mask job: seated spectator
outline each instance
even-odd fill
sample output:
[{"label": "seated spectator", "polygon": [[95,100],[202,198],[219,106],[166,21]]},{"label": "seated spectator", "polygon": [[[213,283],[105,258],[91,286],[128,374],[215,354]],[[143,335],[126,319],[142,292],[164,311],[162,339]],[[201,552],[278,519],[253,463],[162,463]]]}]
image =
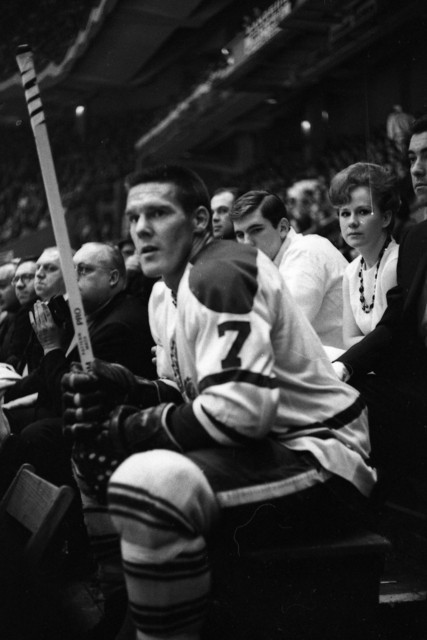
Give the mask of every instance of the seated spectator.
[{"label": "seated spectator", "polygon": [[135,253],[135,247],[132,238],[128,237],[124,238],[117,243],[117,245],[121,252],[125,262],[126,263],[127,258],[134,255]]},{"label": "seated spectator", "polygon": [[338,210],[341,231],[343,238],[348,245],[358,251],[360,255],[347,266],[343,279],[343,332],[344,348],[348,348],[359,341],[374,328],[382,316],[387,305],[386,294],[389,289],[396,285],[396,268],[398,256],[398,247],[391,234],[394,218],[399,208],[400,201],[396,181],[393,176],[380,166],[372,163],[356,163],[343,170],[333,178],[330,190],[330,198],[332,203]]},{"label": "seated spectator", "polygon": [[232,187],[222,187],[215,191],[211,200],[212,220],[212,229],[214,238],[219,239],[234,239],[234,231],[232,222],[230,218],[230,213],[234,203],[239,194],[238,188]]},{"label": "seated spectator", "polygon": [[276,268],[261,251],[229,242],[211,242],[208,190],[195,173],[181,167],[163,166],[135,175],[129,182],[127,211],[145,275],[164,278],[150,300],[150,324],[165,353],[158,358],[168,379],[151,383],[125,375],[122,368],[95,361],[92,374],[74,372],[64,377],[67,430],[75,440],[73,456],[88,526],[95,541],[110,540],[115,531],[120,538],[122,559],[102,556],[118,583],[123,570],[133,619],[140,638],[198,639],[205,618],[211,581],[206,544],[215,526],[233,516],[238,520],[235,532],[253,519],[266,502],[273,506],[278,519],[304,527],[346,527],[353,521],[349,512],[354,508],[358,525],[377,474],[368,464],[369,442],[366,411],[355,389],[338,381],[318,339],[288,291]]},{"label": "seated spectator", "polygon": [[35,274],[37,267],[37,257],[23,257],[18,263],[12,282],[15,288],[15,293],[19,303],[20,307],[16,315],[8,349],[7,348],[6,362],[12,365],[18,373],[23,374],[25,366],[25,359],[24,354],[33,333],[29,318],[29,314],[36,299],[35,286]]},{"label": "seated spectator", "polygon": [[14,324],[16,315],[19,309],[19,302],[16,296],[13,282],[13,278],[16,270],[16,265],[12,262],[0,265],[0,310],[1,314],[0,321],[0,362],[6,362],[9,354],[10,339],[14,329]]},{"label": "seated spectator", "polygon": [[[58,247],[49,247],[44,250],[37,260],[34,281],[34,292],[37,298],[44,302],[49,302],[53,297],[65,294],[65,286],[62,274]],[[43,351],[35,333],[31,331],[30,337],[25,347],[18,365],[18,369],[25,375],[35,370],[38,366],[43,355]],[[10,394],[9,399],[34,393],[38,390],[32,386],[32,380],[34,379],[25,377],[16,389],[9,389]],[[28,423],[28,416],[26,416],[26,410],[23,410],[22,420],[23,424]]]},{"label": "seated spectator", "polygon": [[[426,344],[427,326],[426,313],[427,291],[427,220],[411,227],[400,242],[397,270],[397,285],[387,293],[387,307],[381,319],[371,332],[342,355],[334,365],[339,376],[360,390],[368,405],[373,452],[376,462],[383,467],[390,479],[396,482],[414,471],[417,465],[425,471],[425,463],[427,411],[427,357]],[[427,197],[427,115],[414,122],[408,152],[413,186],[416,196],[421,199]],[[377,375],[368,375],[371,371]]]},{"label": "seated spectator", "polygon": [[[86,243],[75,253],[74,258],[83,305],[87,316],[92,347],[95,355],[109,362],[115,362],[124,365],[136,374],[153,377],[155,373],[151,358],[152,337],[149,329],[147,309],[140,300],[125,293],[126,275],[123,259],[118,249],[103,243]],[[34,306],[34,329],[43,350],[43,356],[36,370],[7,391],[6,401],[26,394],[29,387],[39,393],[31,424],[18,422],[14,419],[14,409],[7,413],[13,434],[19,432],[23,459],[34,464],[39,474],[55,483],[70,481],[69,447],[64,447],[62,435],[62,410],[61,377],[69,370],[71,361],[78,358],[77,350],[69,346],[71,337],[69,329],[57,325],[47,304],[43,301],[37,301]]]},{"label": "seated spectator", "polygon": [[324,346],[342,348],[342,278],[347,262],[338,250],[326,239],[314,234],[305,236],[295,232],[290,226],[285,205],[276,195],[266,191],[250,191],[239,198],[234,205],[231,216],[238,242],[252,245],[265,253],[277,266],[295,300],[310,322]]}]

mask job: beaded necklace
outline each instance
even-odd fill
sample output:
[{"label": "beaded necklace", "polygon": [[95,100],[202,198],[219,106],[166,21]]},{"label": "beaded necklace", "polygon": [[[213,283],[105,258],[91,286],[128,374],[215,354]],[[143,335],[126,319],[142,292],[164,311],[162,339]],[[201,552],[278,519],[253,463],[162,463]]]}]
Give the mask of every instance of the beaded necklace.
[{"label": "beaded necklace", "polygon": [[374,283],[372,301],[368,305],[364,295],[363,270],[366,263],[362,256],[360,263],[360,267],[358,275],[360,284],[359,289],[361,306],[363,311],[368,314],[370,313],[374,306],[375,300],[377,278],[381,261],[386,249],[391,241],[391,236],[388,236],[379,254],[378,259],[376,265],[376,269],[374,277]]}]

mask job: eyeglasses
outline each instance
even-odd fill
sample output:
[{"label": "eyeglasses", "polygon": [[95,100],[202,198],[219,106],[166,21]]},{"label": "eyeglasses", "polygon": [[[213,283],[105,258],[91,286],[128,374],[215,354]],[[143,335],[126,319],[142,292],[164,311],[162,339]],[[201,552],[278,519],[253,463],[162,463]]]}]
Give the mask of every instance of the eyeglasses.
[{"label": "eyeglasses", "polygon": [[20,280],[25,285],[29,284],[32,280],[34,280],[35,275],[33,274],[28,274],[24,273],[13,277],[12,281],[11,279],[11,283],[14,287]]},{"label": "eyeglasses", "polygon": [[83,277],[95,272],[96,271],[101,271],[110,272],[114,269],[111,269],[99,266],[94,266],[82,264],[79,264],[74,266],[78,278],[83,276]]}]

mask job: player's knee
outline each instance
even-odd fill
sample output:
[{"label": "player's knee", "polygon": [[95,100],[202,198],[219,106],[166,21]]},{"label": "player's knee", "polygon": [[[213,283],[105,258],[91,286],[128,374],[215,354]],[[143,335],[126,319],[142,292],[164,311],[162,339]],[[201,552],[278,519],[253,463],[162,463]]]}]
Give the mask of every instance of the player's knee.
[{"label": "player's knee", "polygon": [[170,504],[189,519],[199,531],[207,530],[216,516],[218,508],[215,496],[204,474],[196,464],[183,455],[169,450],[155,450],[146,452],[135,454],[125,460],[116,470],[110,480],[108,490],[109,509],[114,511],[116,506],[125,501],[129,502],[130,494],[134,504],[140,501],[140,507],[144,509],[144,504],[148,505],[152,501]]}]

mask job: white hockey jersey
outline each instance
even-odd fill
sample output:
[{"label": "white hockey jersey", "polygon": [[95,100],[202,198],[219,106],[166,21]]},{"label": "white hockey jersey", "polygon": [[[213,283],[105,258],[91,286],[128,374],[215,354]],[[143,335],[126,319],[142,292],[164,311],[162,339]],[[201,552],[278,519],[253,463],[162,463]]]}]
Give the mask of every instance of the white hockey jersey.
[{"label": "white hockey jersey", "polygon": [[154,286],[149,305],[151,331],[158,346],[157,357],[158,376],[175,381],[185,401],[172,415],[179,440],[179,429],[185,429],[187,443],[189,430],[205,430],[218,445],[237,446],[269,435],[292,449],[311,452],[325,469],[350,481],[367,496],[376,480],[376,473],[367,463],[370,449],[366,411],[357,391],[339,381],[313,328],[294,302],[275,265],[262,253],[250,247],[229,241],[218,241],[208,245],[187,266],[174,301],[171,292],[161,281]]}]

